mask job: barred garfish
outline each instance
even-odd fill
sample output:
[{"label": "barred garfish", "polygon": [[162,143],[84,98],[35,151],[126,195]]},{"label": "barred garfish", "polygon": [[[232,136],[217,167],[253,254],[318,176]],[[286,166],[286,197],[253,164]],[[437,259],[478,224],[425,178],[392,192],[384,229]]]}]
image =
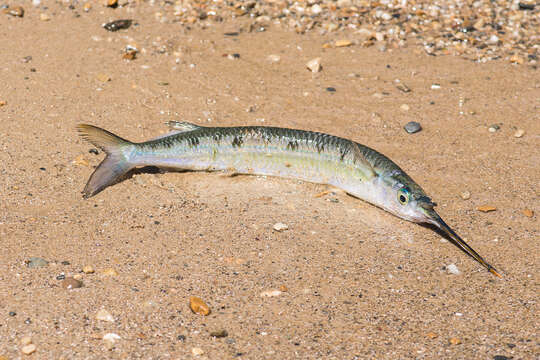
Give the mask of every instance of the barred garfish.
[{"label": "barred garfish", "polygon": [[183,122],[170,122],[171,132],[163,136],[141,143],[134,143],[119,137],[103,129],[91,125],[81,124],[76,126],[83,138],[104,151],[107,155],[91,176],[83,191],[84,198],[89,198],[115,183],[133,168],[147,166],[197,171],[226,171],[238,174],[265,175],[304,180],[309,182],[332,185],[408,221],[433,224],[447,234],[453,243],[495,275],[502,276],[451,229],[441,218],[434,209],[436,205],[420,186],[392,161],[375,150],[350,140],[322,133],[274,127],[248,126],[234,127],[205,127]]}]

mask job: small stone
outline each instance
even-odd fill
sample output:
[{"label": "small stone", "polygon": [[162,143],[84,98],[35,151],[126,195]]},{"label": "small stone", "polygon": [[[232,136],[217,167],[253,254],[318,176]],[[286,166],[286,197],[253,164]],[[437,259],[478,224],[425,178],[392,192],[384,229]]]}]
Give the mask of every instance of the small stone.
[{"label": "small stone", "polygon": [[286,224],[282,223],[275,223],[273,227],[274,230],[280,232],[288,229],[288,226]]},{"label": "small stone", "polygon": [[311,72],[316,73],[322,71],[321,58],[319,57],[311,60],[306,63],[306,66]]},{"label": "small stone", "polygon": [[114,333],[108,333],[103,336],[103,340],[112,342],[112,343],[116,342],[116,341],[121,339],[122,338],[118,335]]},{"label": "small stone", "polygon": [[3,100],[0,100],[0,107],[7,105],[7,101]]},{"label": "small stone", "polygon": [[406,84],[402,83],[401,83],[396,86],[397,89],[404,93],[408,93],[412,91],[411,90]]},{"label": "small stone", "polygon": [[122,56],[123,59],[128,60],[134,60],[136,57],[137,51],[135,50],[127,50]]},{"label": "small stone", "polygon": [[477,209],[478,211],[485,212],[485,213],[495,211],[497,210],[496,207],[489,205],[481,205],[483,206],[478,206]]},{"label": "small stone", "polygon": [[49,263],[48,261],[42,258],[36,257],[31,257],[27,262],[27,266],[30,268],[35,268],[46,267]]},{"label": "small stone", "polygon": [[406,132],[412,134],[421,131],[422,129],[421,125],[417,122],[413,121],[409,122],[404,126],[404,128]]},{"label": "small stone", "polygon": [[90,2],[86,2],[83,7],[83,9],[85,12],[89,12],[91,10],[92,6],[92,4]]},{"label": "small stone", "polygon": [[80,274],[74,274],[73,277],[75,280],[81,281],[82,279],[82,275]]},{"label": "small stone", "polygon": [[3,10],[3,13],[13,16],[18,17],[23,17],[24,15],[24,9],[20,6],[15,6]]},{"label": "small stone", "polygon": [[222,329],[223,330],[219,330],[210,332],[210,336],[217,338],[223,338],[228,336],[228,332],[226,330]]},{"label": "small stone", "polygon": [[336,46],[334,47],[347,47],[352,45],[353,44],[350,40],[342,39],[341,40],[337,40],[334,45]]},{"label": "small stone", "polygon": [[514,137],[519,138],[521,138],[525,133],[526,132],[522,129],[518,129],[514,134]]},{"label": "small stone", "polygon": [[512,63],[519,64],[523,64],[524,62],[524,58],[516,54],[515,54],[510,57],[510,62]]},{"label": "small stone", "polygon": [[102,274],[106,276],[117,276],[118,274],[118,273],[115,269],[111,268],[106,268],[108,269],[103,270]]},{"label": "small stone", "polygon": [[43,21],[48,21],[50,20],[50,16],[44,13],[41,13],[40,16],[40,20]]},{"label": "small stone", "polygon": [[446,268],[449,274],[459,275],[461,273],[455,264],[449,264]]},{"label": "small stone", "polygon": [[189,300],[189,305],[192,312],[206,316],[210,314],[210,312],[211,312],[209,307],[202,299],[197,297],[191,296]]},{"label": "small stone", "polygon": [[500,128],[500,126],[496,124],[492,124],[494,125],[491,125],[488,129],[489,132],[493,133],[499,130]]},{"label": "small stone", "polygon": [[227,54],[227,58],[231,60],[236,60],[240,58],[240,54],[236,53],[231,53],[233,54]]},{"label": "small stone", "polygon": [[281,59],[282,58],[278,55],[276,54],[272,54],[268,56],[267,59],[270,63],[278,63]]},{"label": "small stone", "polygon": [[71,162],[74,164],[80,166],[88,167],[90,165],[88,161],[89,160],[86,160],[82,154],[80,155],[79,155]]},{"label": "small stone", "polygon": [[259,295],[262,297],[276,297],[282,294],[282,291],[278,290],[266,290],[268,291],[264,291]]},{"label": "small stone", "polygon": [[458,345],[461,344],[461,340],[458,338],[450,338],[449,340],[450,344],[454,345]]},{"label": "small stone", "polygon": [[96,315],[96,319],[99,320],[109,322],[114,322],[115,320],[111,313],[104,309],[100,309],[97,313]]},{"label": "small stone", "polygon": [[431,87],[431,89],[436,90],[440,89],[441,87],[441,85],[439,84],[432,84]]},{"label": "small stone", "polygon": [[14,311],[11,311],[7,314],[11,317],[13,317],[17,315],[18,314]]},{"label": "small stone", "polygon": [[493,360],[509,360],[512,359],[508,357],[503,355],[495,355],[494,357],[493,355]]},{"label": "small stone", "polygon": [[332,93],[337,91],[336,90],[334,87],[333,87],[327,87],[325,90]]},{"label": "small stone", "polygon": [[62,287],[69,290],[82,287],[82,282],[73,278],[74,277],[67,277],[61,282]]},{"label": "small stone", "polygon": [[410,106],[406,104],[402,104],[400,107],[400,108],[402,111],[406,111],[410,110]]},{"label": "small stone", "polygon": [[85,274],[91,274],[95,272],[94,268],[90,265],[87,265],[83,267],[82,270]]},{"label": "small stone", "polygon": [[195,356],[199,356],[204,354],[204,350],[200,348],[196,347],[194,348],[192,348],[192,354]]},{"label": "small stone", "polygon": [[526,217],[532,218],[534,216],[534,212],[532,210],[525,208],[527,209],[523,209],[522,212]]},{"label": "small stone", "polygon": [[438,334],[437,334],[433,332],[430,332],[426,334],[426,338],[427,337],[431,339],[434,339],[438,337]]},{"label": "small stone", "polygon": [[108,82],[112,80],[110,76],[109,76],[105,74],[101,73],[96,76],[96,78],[97,80],[104,83]]},{"label": "small stone", "polygon": [[26,355],[29,355],[35,352],[37,348],[36,345],[32,344],[27,344],[29,345],[26,345],[21,348],[21,352]]},{"label": "small stone", "polygon": [[460,195],[463,200],[467,200],[470,199],[471,195],[472,194],[468,191],[464,191],[460,193]]},{"label": "small stone", "polygon": [[280,291],[284,292],[288,292],[288,289],[285,285],[281,285],[279,289]]},{"label": "small stone", "polygon": [[123,19],[121,20],[117,20],[101,25],[108,31],[114,32],[123,29],[128,29],[131,25],[133,21],[129,19]]},{"label": "small stone", "polygon": [[32,343],[32,340],[30,336],[26,336],[22,338],[21,337],[20,344],[23,346],[28,345]]},{"label": "small stone", "polygon": [[118,0],[106,0],[106,5],[107,7],[111,7],[114,8],[118,6]]}]

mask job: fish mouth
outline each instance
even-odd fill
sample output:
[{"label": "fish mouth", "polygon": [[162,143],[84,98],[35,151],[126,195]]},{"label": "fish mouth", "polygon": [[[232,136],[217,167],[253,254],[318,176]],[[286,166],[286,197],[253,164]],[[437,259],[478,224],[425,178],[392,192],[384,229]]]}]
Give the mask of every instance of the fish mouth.
[{"label": "fish mouth", "polygon": [[442,219],[433,208],[433,203],[427,203],[422,206],[423,211],[427,218],[426,222],[430,223],[436,226],[450,238],[450,241],[468,255],[474,259],[483,266],[489,271],[500,278],[503,278],[498,271],[492,266],[488,263],[471,247],[445,223]]}]

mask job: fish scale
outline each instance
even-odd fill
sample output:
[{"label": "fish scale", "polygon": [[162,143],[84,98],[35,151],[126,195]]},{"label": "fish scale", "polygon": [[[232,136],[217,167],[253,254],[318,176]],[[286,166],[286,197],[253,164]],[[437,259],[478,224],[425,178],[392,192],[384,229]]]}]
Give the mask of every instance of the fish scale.
[{"label": "fish scale", "polygon": [[497,276],[501,275],[446,224],[434,209],[435,204],[425,193],[422,188],[397,165],[384,155],[368,147],[347,139],[318,132],[274,127],[252,126],[226,127],[204,127],[188,123],[170,122],[169,126],[173,129],[170,133],[142,143],[133,143],[95,126],[83,124],[78,125],[78,129],[84,138],[106,152],[107,156],[90,177],[83,192],[85,198],[91,197],[118,181],[133,168],[148,166],[197,171],[225,171],[231,174],[242,174],[265,175],[296,179],[335,186],[354,196],[373,204],[401,218],[418,223],[426,223],[434,225],[447,235],[454,244]]}]

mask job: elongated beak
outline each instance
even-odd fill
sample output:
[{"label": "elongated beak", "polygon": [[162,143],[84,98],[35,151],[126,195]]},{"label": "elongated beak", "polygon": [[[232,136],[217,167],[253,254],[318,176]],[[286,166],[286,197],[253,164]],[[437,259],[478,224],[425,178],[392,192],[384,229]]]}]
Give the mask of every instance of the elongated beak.
[{"label": "elongated beak", "polygon": [[430,222],[435,225],[450,237],[451,241],[458,247],[467,254],[473,258],[482,265],[489,271],[500,278],[502,277],[495,268],[488,263],[472,248],[451,229],[433,209],[425,209],[425,212],[428,217]]}]

